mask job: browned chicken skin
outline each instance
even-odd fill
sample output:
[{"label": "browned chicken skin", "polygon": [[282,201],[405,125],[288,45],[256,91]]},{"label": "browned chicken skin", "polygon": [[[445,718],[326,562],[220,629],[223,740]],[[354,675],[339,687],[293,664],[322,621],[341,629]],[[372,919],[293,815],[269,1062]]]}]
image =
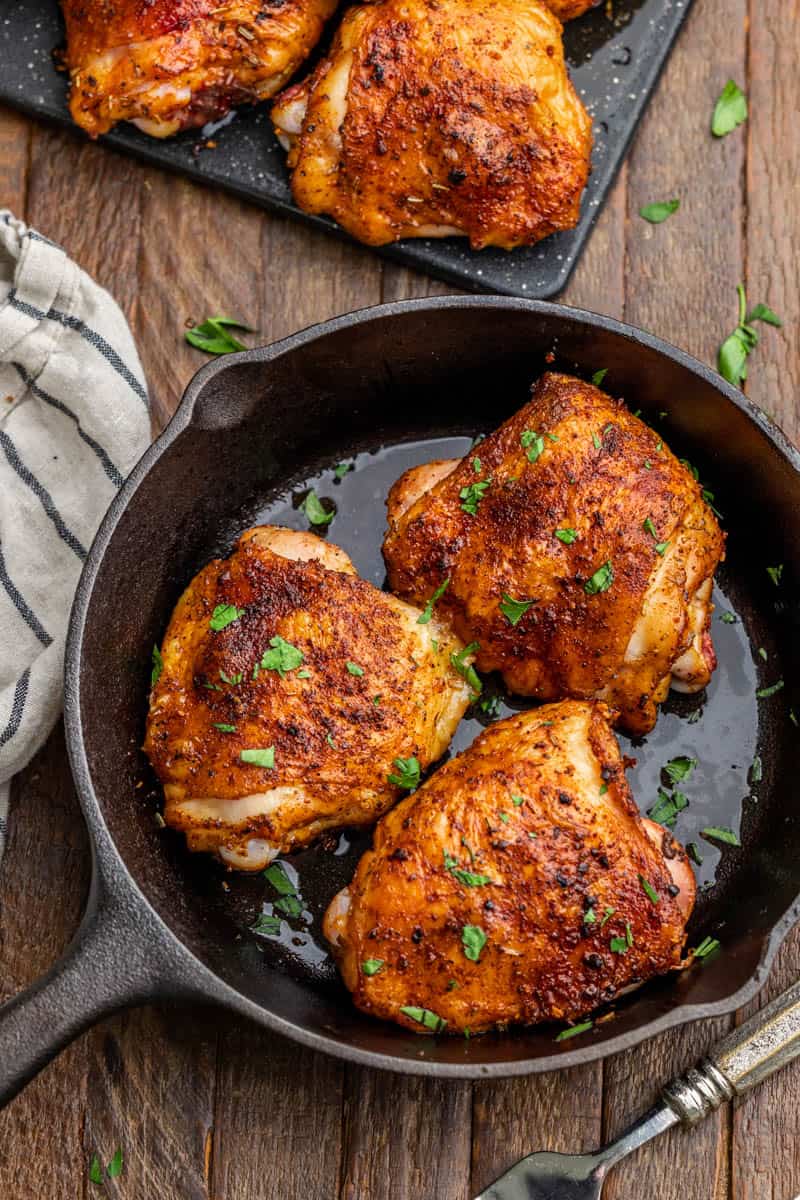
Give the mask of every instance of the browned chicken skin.
[{"label": "browned chicken skin", "polygon": [[377,245],[408,237],[468,236],[472,247],[529,245],[553,232],[573,227],[578,221],[580,200],[588,176],[591,141],[591,123],[570,82],[564,64],[560,22],[537,0],[379,0],[347,9],[328,54],[308,79],[286,91],[272,109],[277,135],[288,149],[294,199],[304,211],[328,214],[360,241]]},{"label": "browned chicken skin", "polygon": [[621,711],[621,725],[638,735],[649,731],[671,684],[687,692],[706,687],[716,663],[709,633],[712,575],[724,551],[724,536],[696,481],[659,437],[617,401],[591,385],[565,375],[548,373],[535,385],[530,402],[460,462],[430,464],[405,474],[388,496],[389,528],[383,547],[391,589],[412,603],[423,604],[449,579],[436,611],[450,618],[463,641],[478,643],[476,666],[483,671],[500,671],[510,691],[549,700],[567,696],[603,699]]},{"label": "browned chicken skin", "polygon": [[[177,605],[162,645],[163,669],[152,690],[144,747],[165,789],[165,823],[185,832],[190,849],[216,851],[227,864],[250,871],[261,868],[278,853],[306,845],[327,828],[370,824],[398,798],[401,789],[387,777],[398,772],[393,760],[416,758],[422,769],[442,755],[469,700],[469,689],[450,664],[450,653],[462,649],[446,625],[435,618],[421,625],[418,611],[358,578],[346,553],[310,534],[262,526],[244,533],[230,559],[210,562],[191,583]],[[260,762],[252,761],[252,751],[267,752]]]},{"label": "browned chicken skin", "polygon": [[320,37],[326,20],[336,8],[336,0],[143,0],[62,0],[67,30],[67,58],[71,81],[70,109],[74,120],[93,137],[108,131],[117,121],[132,121],[149,134],[160,138],[220,117],[234,105],[266,99],[280,89],[303,62]]},{"label": "browned chicken skin", "polygon": [[547,6],[562,23],[570,21],[582,15],[590,9],[598,6],[603,0],[546,0]]},{"label": "browned chicken skin", "polygon": [[326,914],[325,931],[337,954],[343,978],[359,1008],[378,1017],[392,1019],[419,1032],[439,1030],[438,1018],[450,1033],[581,1017],[629,988],[680,965],[686,924],[694,903],[695,881],[685,855],[668,831],[641,820],[626,781],[609,709],[601,702],[568,701],[535,709],[492,725],[464,753],[448,762],[377,824],[373,849],[363,855],[351,885],[335,897]]}]

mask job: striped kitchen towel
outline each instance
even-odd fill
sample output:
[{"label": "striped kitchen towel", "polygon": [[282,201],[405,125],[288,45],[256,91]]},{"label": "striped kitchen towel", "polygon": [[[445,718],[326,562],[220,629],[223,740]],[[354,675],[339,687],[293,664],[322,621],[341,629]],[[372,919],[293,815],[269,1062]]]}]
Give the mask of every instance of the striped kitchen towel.
[{"label": "striped kitchen towel", "polygon": [[0,854],[4,843],[10,780],[41,747],[61,711],[64,642],[70,608],[82,564],[104,511],[148,443],[150,430],[146,386],[129,328],[117,304],[53,243],[0,209]]}]

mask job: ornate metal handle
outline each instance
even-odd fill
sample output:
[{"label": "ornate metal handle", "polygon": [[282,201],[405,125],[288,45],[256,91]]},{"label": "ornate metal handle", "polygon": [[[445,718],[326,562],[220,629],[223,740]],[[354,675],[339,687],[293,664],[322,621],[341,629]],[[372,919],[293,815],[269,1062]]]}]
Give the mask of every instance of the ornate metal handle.
[{"label": "ornate metal handle", "polygon": [[694,1125],[723,1103],[757,1085],[800,1055],[800,981],[725,1037],[697,1067],[667,1086],[662,1097],[684,1124]]}]

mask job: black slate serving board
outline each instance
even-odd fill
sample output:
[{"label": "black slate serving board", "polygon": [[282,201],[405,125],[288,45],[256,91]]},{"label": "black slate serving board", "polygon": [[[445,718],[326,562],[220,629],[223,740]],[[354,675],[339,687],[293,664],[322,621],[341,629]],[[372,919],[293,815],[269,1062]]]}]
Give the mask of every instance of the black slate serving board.
[{"label": "black slate serving board", "polygon": [[[507,252],[494,249],[472,252],[463,239],[410,239],[379,250],[380,254],[465,288],[540,299],[557,294],[564,286],[603,203],[666,58],[692,0],[603,0],[601,6],[566,26],[565,44],[573,80],[594,122],[593,171],[583,200],[581,220],[574,230],[552,236],[536,246]],[[292,202],[282,151],[271,132],[267,103],[255,109],[241,109],[214,132],[215,149],[201,149],[203,137],[195,130],[163,142],[147,137],[131,126],[120,125],[102,141],[143,160],[219,186],[264,207],[291,214],[319,228],[344,236],[329,219],[304,215]],[[0,0],[0,99],[31,114],[73,127],[66,105],[67,77],[54,69],[52,51],[63,43],[63,28],[56,0]]]}]

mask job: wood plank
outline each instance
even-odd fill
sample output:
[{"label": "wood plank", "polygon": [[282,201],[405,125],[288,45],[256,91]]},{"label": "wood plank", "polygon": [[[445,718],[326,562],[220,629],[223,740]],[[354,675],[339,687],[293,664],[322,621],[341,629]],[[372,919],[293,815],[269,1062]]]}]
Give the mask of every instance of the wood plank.
[{"label": "wood plank", "polygon": [[[88,889],[90,866],[87,835],[69,774],[62,728],[58,727],[43,749],[14,783],[7,845],[0,875],[0,999],[6,999],[44,973],[62,952],[77,927]],[[84,1195],[87,1161],[83,1139],[83,1118],[86,1097],[87,1037],[81,1038],[56,1059],[0,1115],[0,1195],[16,1200],[32,1196],[71,1200]]]},{"label": "wood plank", "polygon": [[32,123],[9,108],[1,107],[0,112],[0,208],[9,208],[16,217],[23,218],[27,188],[27,176]]},{"label": "wood plank", "polygon": [[347,1069],[340,1200],[463,1200],[468,1193],[469,1173],[471,1084],[398,1076],[352,1067]]},{"label": "wood plank", "polygon": [[[763,339],[751,358],[747,391],[752,398],[775,417],[793,440],[800,442],[800,366],[796,346],[796,332],[800,318],[800,297],[794,265],[800,252],[800,213],[797,205],[796,114],[800,72],[792,38],[785,31],[796,28],[800,13],[797,0],[789,7],[767,0],[750,5],[749,69],[748,92],[750,115],[745,131],[747,139],[747,285],[750,302],[766,301],[785,319],[782,331],[763,327]],[[800,1195],[800,1068],[795,1064],[757,1089],[734,1108],[732,1136],[732,1195],[735,1200],[777,1200]],[[800,930],[796,930],[787,940],[758,1000],[737,1017],[741,1020],[800,977]]]},{"label": "wood plank", "polygon": [[[714,141],[708,130],[715,99],[729,76],[744,81],[746,0],[705,0],[695,5],[644,119],[628,163],[628,213],[625,278],[625,319],[654,331],[709,362],[714,362],[719,342],[726,332],[743,265],[744,245],[742,222],[736,218],[743,205],[744,139],[738,136]],[[606,1186],[606,1200],[616,1200],[633,1195],[680,1195],[683,1200],[721,1200],[729,1194],[729,1110],[722,1110],[691,1132],[674,1131],[631,1157],[613,1171]],[[730,1025],[729,1020],[699,1023],[662,1036],[606,1063],[605,1072],[605,1137],[615,1136],[653,1101],[659,1085],[692,1063]],[[681,210],[661,225],[649,225],[638,215],[641,205],[678,196]]]}]

